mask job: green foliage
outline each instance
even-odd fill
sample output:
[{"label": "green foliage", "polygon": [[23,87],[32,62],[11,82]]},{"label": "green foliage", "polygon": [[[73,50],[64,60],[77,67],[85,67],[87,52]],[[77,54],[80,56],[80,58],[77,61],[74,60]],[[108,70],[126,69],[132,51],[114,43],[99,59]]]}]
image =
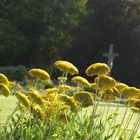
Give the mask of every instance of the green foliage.
[{"label": "green foliage", "polygon": [[73,0],[69,1],[49,0],[43,0],[39,1],[35,0],[28,0],[16,1],[2,0],[0,3],[0,10],[1,8],[0,17],[0,59],[2,60],[0,65],[4,65],[8,64],[12,65],[23,64],[27,66],[38,65],[45,65],[51,62],[49,60],[53,60],[59,57],[60,50],[63,50],[64,46],[69,46],[72,40],[71,31],[74,27],[78,26],[81,21],[82,21],[86,14],[86,4],[87,0],[81,0],[77,1]]}]

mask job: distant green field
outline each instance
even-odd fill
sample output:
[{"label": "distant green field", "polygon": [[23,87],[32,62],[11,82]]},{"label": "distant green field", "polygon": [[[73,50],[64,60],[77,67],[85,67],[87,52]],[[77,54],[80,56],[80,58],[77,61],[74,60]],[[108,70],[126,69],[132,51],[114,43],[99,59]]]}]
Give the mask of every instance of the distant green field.
[{"label": "distant green field", "polygon": [[[0,97],[0,110],[1,108],[0,115],[0,122],[4,122],[6,120],[7,116],[11,114],[14,109],[16,105],[17,100],[15,96],[10,96],[6,98],[7,97],[1,96]],[[122,119],[124,113],[126,109],[125,105],[120,104],[119,107],[118,114],[119,112],[119,114],[116,120],[118,124],[119,123],[120,123]],[[115,103],[110,103],[109,114],[113,113],[114,111],[115,113],[116,105]],[[132,120],[131,121],[130,126],[129,124],[129,128],[130,130],[133,126],[134,121],[135,123],[136,115],[134,115]],[[102,112],[103,109],[105,104],[103,103],[101,103],[98,109],[98,112]],[[91,113],[92,109],[92,107],[89,107],[86,109],[83,110],[85,111],[89,114]],[[130,111],[129,109],[126,117],[127,118],[130,112]],[[138,132],[140,133],[140,127]]]},{"label": "distant green field", "polygon": [[17,100],[14,96],[4,97],[5,96],[0,96],[0,111],[1,109],[0,114],[0,122],[4,122],[7,118],[8,115],[10,115],[16,106]]}]

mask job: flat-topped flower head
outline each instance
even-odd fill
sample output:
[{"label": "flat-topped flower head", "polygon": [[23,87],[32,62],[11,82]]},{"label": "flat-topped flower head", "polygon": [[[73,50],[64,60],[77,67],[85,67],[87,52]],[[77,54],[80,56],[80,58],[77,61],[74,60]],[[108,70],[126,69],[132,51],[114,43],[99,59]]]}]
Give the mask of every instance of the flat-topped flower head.
[{"label": "flat-topped flower head", "polygon": [[140,109],[140,99],[137,99],[136,101],[135,99],[134,106]]},{"label": "flat-topped flower head", "polygon": [[57,78],[60,83],[61,85],[61,83],[65,83],[66,82],[68,78],[66,77],[59,77]]},{"label": "flat-topped flower head", "polygon": [[15,95],[17,98],[25,107],[29,107],[30,105],[30,101],[26,95],[21,92],[17,91],[15,94]]},{"label": "flat-topped flower head", "polygon": [[62,100],[66,105],[70,106],[72,112],[73,110],[75,112],[77,108],[75,100],[73,98],[68,96],[69,95],[59,94],[59,98],[61,102]]},{"label": "flat-topped flower head", "polygon": [[9,81],[9,89],[10,89],[23,90],[23,88],[19,83],[11,81]]},{"label": "flat-topped flower head", "polygon": [[87,107],[93,105],[93,99],[92,95],[88,92],[85,91],[82,91],[74,93],[74,99],[80,103],[82,107]]},{"label": "flat-topped flower head", "polygon": [[37,68],[33,69],[30,69],[28,72],[29,75],[38,79],[40,79],[46,81],[50,80],[50,76],[46,71],[41,69],[35,69]]},{"label": "flat-topped flower head", "polygon": [[38,119],[39,119],[44,122],[45,120],[46,115],[45,114],[39,105],[32,105],[32,112],[35,118]]},{"label": "flat-topped flower head", "polygon": [[59,85],[58,88],[60,90],[70,90],[72,88],[70,86],[63,84],[61,85]]},{"label": "flat-topped flower head", "polygon": [[31,101],[37,104],[42,105],[44,102],[40,94],[37,90],[33,89],[29,89],[28,92],[29,98],[30,96]]},{"label": "flat-topped flower head", "polygon": [[93,89],[97,89],[97,84],[95,83],[91,83],[91,88]]},{"label": "flat-topped flower head", "polygon": [[0,83],[0,93],[4,95],[6,97],[10,95],[10,91],[8,87],[6,87],[8,86],[2,83]]},{"label": "flat-topped flower head", "polygon": [[9,82],[8,79],[4,74],[0,73],[0,83],[4,84],[8,86],[9,86]]},{"label": "flat-topped flower head", "polygon": [[71,63],[67,61],[59,60],[55,62],[54,65],[54,66],[64,73],[68,73],[72,75],[77,74],[79,73],[78,69]]},{"label": "flat-topped flower head", "polygon": [[113,88],[112,88],[114,96],[116,96],[118,99],[120,97],[120,93],[118,89],[115,87]]},{"label": "flat-topped flower head", "polygon": [[130,108],[133,113],[140,113],[140,108],[134,107],[132,107]]},{"label": "flat-topped flower head", "polygon": [[116,87],[119,91],[121,94],[121,92],[125,87],[129,87],[125,84],[123,83],[118,83],[115,85],[115,89]]},{"label": "flat-topped flower head", "polygon": [[134,106],[134,104],[137,99],[135,98],[130,98],[126,100],[126,103],[132,106]]},{"label": "flat-topped flower head", "polygon": [[88,76],[101,75],[107,75],[110,71],[110,69],[107,64],[103,63],[97,63],[90,65],[86,70],[87,77]]},{"label": "flat-topped flower head", "polygon": [[91,87],[90,83],[87,81],[88,80],[80,76],[76,76],[72,78],[71,81],[71,82],[76,83],[83,87]]},{"label": "flat-topped flower head", "polygon": [[104,89],[106,90],[102,91],[102,96],[101,97],[103,101],[113,101],[117,99],[117,97],[114,92],[113,89]]},{"label": "flat-topped flower head", "polygon": [[128,99],[129,98],[138,98],[140,94],[140,90],[138,88],[132,87],[125,87],[122,91],[123,98],[124,97]]},{"label": "flat-topped flower head", "polygon": [[58,92],[58,90],[55,86],[54,88],[51,88],[45,89],[45,93],[47,94],[56,93]]},{"label": "flat-topped flower head", "polygon": [[100,77],[96,77],[94,81],[100,90],[109,89],[115,87],[116,82],[112,77],[106,76],[98,76]]}]

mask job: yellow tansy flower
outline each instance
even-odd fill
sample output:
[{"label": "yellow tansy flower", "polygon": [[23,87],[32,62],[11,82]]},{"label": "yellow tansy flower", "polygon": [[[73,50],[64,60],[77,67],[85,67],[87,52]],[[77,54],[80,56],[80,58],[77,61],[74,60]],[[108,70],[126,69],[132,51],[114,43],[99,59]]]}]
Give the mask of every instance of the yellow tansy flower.
[{"label": "yellow tansy flower", "polygon": [[109,89],[115,87],[116,82],[112,77],[106,76],[98,76],[100,77],[96,77],[94,81],[100,90]]},{"label": "yellow tansy flower", "polygon": [[140,94],[140,90],[134,87],[125,87],[122,91],[122,93],[123,97],[128,98],[138,98]]},{"label": "yellow tansy flower", "polygon": [[137,99],[136,101],[135,99],[134,106],[140,109],[140,99]]},{"label": "yellow tansy flower", "polygon": [[87,81],[88,80],[80,76],[76,76],[72,78],[71,81],[71,82],[76,83],[83,87],[90,87],[91,86],[89,82]]},{"label": "yellow tansy flower", "polygon": [[117,97],[114,92],[113,89],[105,89],[104,91],[100,91],[102,92],[101,97],[103,101],[110,101],[118,99],[117,98]]},{"label": "yellow tansy flower", "polygon": [[9,88],[4,84],[0,83],[0,93],[2,93],[5,97],[9,96],[10,92]]},{"label": "yellow tansy flower", "polygon": [[42,105],[44,102],[39,92],[34,89],[29,89],[28,92],[28,94],[30,98],[33,102],[37,104]]},{"label": "yellow tansy flower", "polygon": [[125,84],[123,83],[118,83],[115,85],[115,89],[116,87],[119,91],[121,94],[121,92],[125,87],[129,87]]},{"label": "yellow tansy flower", "polygon": [[61,71],[63,71],[63,73],[68,73],[72,75],[77,74],[79,73],[78,69],[71,63],[67,61],[65,61],[59,60],[60,61],[56,61],[54,64],[54,66],[60,70]]},{"label": "yellow tansy flower", "polygon": [[39,69],[32,69],[28,71],[28,73],[29,75],[38,79],[44,80],[47,81],[45,80],[50,80],[50,76],[45,70]]},{"label": "yellow tansy flower", "polygon": [[58,90],[55,86],[54,88],[51,88],[45,89],[45,93],[47,94],[56,93],[58,92]]},{"label": "yellow tansy flower", "polygon": [[66,85],[62,84],[64,85],[59,85],[58,88],[60,90],[70,90],[72,88],[70,86]]},{"label": "yellow tansy flower", "polygon": [[89,92],[83,91],[79,92],[74,93],[74,99],[81,103],[82,107],[87,107],[93,105],[93,97],[92,96]]},{"label": "yellow tansy flower", "polygon": [[4,74],[0,73],[0,83],[4,84],[8,86],[9,86],[9,82],[8,79]]},{"label": "yellow tansy flower", "polygon": [[86,73],[88,76],[101,75],[107,75],[109,73],[110,69],[107,64],[103,63],[96,63],[91,65],[86,69]]},{"label": "yellow tansy flower", "polygon": [[140,113],[140,108],[134,107],[129,108],[132,110],[130,111],[133,111],[135,113]]},{"label": "yellow tansy flower", "polygon": [[32,105],[32,112],[35,118],[38,119],[39,119],[44,122],[45,120],[46,115],[45,114],[39,105],[35,104],[37,105]]},{"label": "yellow tansy flower", "polygon": [[26,95],[21,92],[19,92],[19,91],[15,93],[15,95],[20,102],[26,107],[29,107],[30,105],[30,101]]},{"label": "yellow tansy flower", "polygon": [[73,98],[63,94],[59,94],[59,99],[65,103],[67,105],[71,107],[71,111],[76,111],[76,107],[77,108],[75,100]]}]

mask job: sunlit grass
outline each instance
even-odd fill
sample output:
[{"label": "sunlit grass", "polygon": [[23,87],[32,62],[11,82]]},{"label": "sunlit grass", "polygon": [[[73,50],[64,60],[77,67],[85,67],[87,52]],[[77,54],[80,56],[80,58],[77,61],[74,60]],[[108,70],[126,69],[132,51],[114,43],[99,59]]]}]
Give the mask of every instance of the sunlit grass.
[{"label": "sunlit grass", "polygon": [[0,122],[4,122],[7,118],[12,112],[16,106],[17,102],[17,98],[16,100],[15,96],[11,96],[13,95],[10,96],[7,98],[3,96],[0,96],[0,111],[1,109],[0,114]]},{"label": "sunlit grass", "polygon": [[[0,96],[0,110],[1,108],[0,115],[0,122],[4,122],[8,116],[9,115],[11,114],[14,109],[16,105],[17,101],[16,97],[11,95],[12,96],[10,96],[7,98],[3,96]],[[119,108],[117,112],[118,112],[119,115],[117,116],[116,121],[118,123],[120,123],[124,114],[125,110],[126,110],[126,106],[122,104],[119,104]],[[109,108],[109,114],[113,114],[111,113],[115,112],[116,107],[116,103],[110,103]],[[134,115],[132,120],[131,121],[130,125],[129,125],[128,129],[131,129],[132,128],[136,118],[136,115]],[[97,110],[98,114],[100,111],[100,114],[103,110],[105,103],[101,103],[99,106],[98,111]],[[89,114],[91,114],[92,110],[92,107],[89,107],[86,109],[83,110],[85,111]],[[126,117],[127,118],[130,112],[130,109],[129,109],[127,114]],[[140,132],[140,127],[139,130],[138,132]],[[125,120],[127,120],[126,118]]]}]

